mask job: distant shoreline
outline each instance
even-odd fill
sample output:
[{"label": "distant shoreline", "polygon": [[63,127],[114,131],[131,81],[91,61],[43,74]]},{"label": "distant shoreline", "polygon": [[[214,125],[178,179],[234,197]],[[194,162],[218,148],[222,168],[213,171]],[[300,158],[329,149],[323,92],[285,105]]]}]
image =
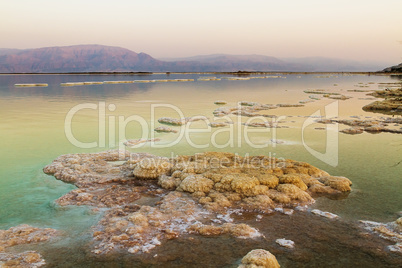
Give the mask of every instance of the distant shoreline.
[{"label": "distant shoreline", "polygon": [[173,74],[214,74],[244,76],[259,74],[263,75],[266,74],[343,74],[366,75],[402,75],[402,72],[298,72],[276,71],[254,71],[256,72],[250,71],[239,71],[237,72],[71,72],[53,73],[55,72],[47,73],[4,73],[0,73],[0,75],[139,75],[137,76],[145,75],[149,75],[164,74],[168,75]]}]

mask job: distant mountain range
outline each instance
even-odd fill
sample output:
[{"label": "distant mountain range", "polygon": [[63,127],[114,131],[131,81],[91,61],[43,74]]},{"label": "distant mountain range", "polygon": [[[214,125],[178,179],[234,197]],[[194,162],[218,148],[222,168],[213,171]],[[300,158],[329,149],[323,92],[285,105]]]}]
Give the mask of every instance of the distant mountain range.
[{"label": "distant mountain range", "polygon": [[369,63],[326,58],[294,58],[280,59],[273,57],[258,55],[231,55],[223,54],[207,55],[184,58],[174,58],[156,59],[145,53],[137,53],[124,48],[98,45],[76,45],[78,46],[52,47],[33,49],[0,49],[0,73],[55,73],[78,72],[155,72],[162,71],[179,72],[238,71],[349,71],[376,71],[384,68],[384,63]]}]

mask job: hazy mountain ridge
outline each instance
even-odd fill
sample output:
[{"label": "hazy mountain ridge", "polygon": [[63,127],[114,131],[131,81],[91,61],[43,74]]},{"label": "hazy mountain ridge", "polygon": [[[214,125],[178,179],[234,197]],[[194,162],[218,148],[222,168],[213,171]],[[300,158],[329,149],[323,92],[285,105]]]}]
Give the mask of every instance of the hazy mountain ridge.
[{"label": "hazy mountain ridge", "polygon": [[383,70],[383,72],[402,72],[402,63],[399,64],[394,66],[388,67]]},{"label": "hazy mountain ridge", "polygon": [[145,71],[163,65],[163,62],[159,61],[144,53],[136,53],[127,49],[122,48],[97,45],[77,45],[79,46],[55,47],[50,47],[44,48],[23,50],[12,53],[5,54],[0,57],[0,72],[69,72],[92,71],[114,71],[141,70],[145,68]]},{"label": "hazy mountain ridge", "polygon": [[0,73],[35,73],[91,72],[147,71],[151,72],[160,71],[198,72],[213,71],[236,71],[240,70],[247,71],[377,71],[388,65],[360,63],[360,62],[316,57],[312,58],[279,59],[274,57],[259,55],[234,55],[222,54],[204,55],[184,58],[156,59],[145,53],[137,53],[124,48],[98,45],[75,45],[77,46],[49,47],[34,49],[0,49]]},{"label": "hazy mountain ridge", "polygon": [[344,59],[333,58],[323,57],[303,57],[301,58],[283,58],[284,61],[291,62],[302,65],[306,68],[312,71],[377,71],[383,68],[383,66],[387,66],[388,63],[384,62],[360,61]]},{"label": "hazy mountain ridge", "polygon": [[245,67],[243,68],[237,68],[243,70],[266,70],[263,68],[270,68],[275,67],[279,71],[283,70],[288,71],[298,71],[302,72],[304,71],[317,72],[322,71],[326,72],[337,71],[377,71],[383,68],[383,66],[387,66],[387,63],[370,62],[362,62],[351,60],[331,58],[321,57],[286,58],[278,58],[260,55],[239,55],[217,54],[213,54],[211,55],[202,55],[184,58],[161,58],[161,60],[170,61],[178,60],[185,61],[197,61],[205,64],[208,63],[212,65],[215,65],[219,63],[228,65],[230,63],[236,63],[238,67]]}]

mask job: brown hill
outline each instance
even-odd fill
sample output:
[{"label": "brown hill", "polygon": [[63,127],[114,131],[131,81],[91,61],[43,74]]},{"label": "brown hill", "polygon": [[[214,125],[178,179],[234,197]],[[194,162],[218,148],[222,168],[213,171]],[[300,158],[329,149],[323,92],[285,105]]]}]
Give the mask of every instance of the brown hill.
[{"label": "brown hill", "polygon": [[159,69],[164,69],[164,62],[155,59],[144,53],[136,53],[125,48],[96,45],[77,45],[79,46],[55,47],[51,47],[35,49],[23,50],[12,53],[7,53],[4,55],[0,56],[0,72],[4,73],[35,72],[80,72],[103,71],[153,71]]}]

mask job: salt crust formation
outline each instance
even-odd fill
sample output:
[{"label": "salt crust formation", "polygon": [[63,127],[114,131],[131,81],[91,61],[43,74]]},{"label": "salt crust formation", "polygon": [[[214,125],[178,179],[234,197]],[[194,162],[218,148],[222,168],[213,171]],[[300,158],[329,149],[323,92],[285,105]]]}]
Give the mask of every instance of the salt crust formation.
[{"label": "salt crust formation", "polygon": [[381,237],[385,239],[396,243],[397,244],[388,246],[388,250],[392,251],[393,252],[397,252],[402,254],[402,217],[401,217],[396,220],[397,221],[386,223],[381,223],[370,221],[360,221],[363,226],[365,229],[375,233]]},{"label": "salt crust formation", "polygon": [[376,91],[367,95],[371,95],[378,98],[384,98],[384,100],[380,101],[376,101],[367,105],[362,108],[365,111],[369,111],[380,112],[386,114],[394,114],[401,115],[402,113],[402,88],[396,88],[392,89],[389,89]]},{"label": "salt crust formation", "polygon": [[43,229],[37,228],[25,224],[14,227],[12,227],[7,230],[0,230],[0,267],[40,267],[45,265],[45,261],[40,254],[34,251],[26,251],[21,253],[9,252],[8,248],[19,245],[43,242],[47,241],[58,234],[56,230],[48,228]]},{"label": "salt crust formation", "polygon": [[160,133],[162,132],[167,133],[177,133],[178,131],[173,129],[169,127],[164,126],[160,126],[156,128],[155,127],[154,131]]},{"label": "salt crust formation", "polygon": [[182,119],[177,119],[169,117],[163,117],[158,119],[158,122],[162,124],[164,124],[176,126],[181,126],[187,124],[188,122],[203,121],[208,120],[208,118],[204,116],[195,116],[191,117],[187,117]]},{"label": "salt crust formation", "polygon": [[295,244],[294,241],[290,240],[287,240],[283,238],[284,239],[277,239],[275,242],[281,246],[284,247],[289,248],[291,249],[292,247],[293,249]]},{"label": "salt crust formation", "polygon": [[258,116],[267,117],[275,117],[271,115],[262,114],[256,113],[259,111],[274,109],[281,107],[303,107],[303,104],[262,104],[256,102],[242,101],[238,103],[238,106],[232,107],[223,106],[215,109],[213,113],[215,117],[220,117],[228,115],[235,115],[249,117],[254,117]]},{"label": "salt crust formation", "polygon": [[391,124],[395,126],[400,126],[402,123],[402,118],[398,117],[393,118],[381,118],[376,120],[370,119],[365,120],[363,119],[321,119],[316,121],[317,123],[328,124],[338,123],[344,125],[351,126],[351,128],[346,129],[339,131],[346,134],[360,134],[364,132],[373,133],[387,132],[389,133],[402,134],[402,129],[389,128],[388,126]]},{"label": "salt crust formation", "polygon": [[307,163],[260,156],[242,157],[236,154],[211,152],[197,154],[192,156],[179,156],[172,158],[161,157],[145,153],[130,153],[126,151],[107,151],[99,153],[62,155],[43,169],[45,173],[53,175],[58,179],[75,184],[78,188],[55,201],[60,205],[86,205],[93,206],[95,210],[106,208],[103,219],[94,227],[94,253],[102,254],[119,249],[125,249],[132,253],[141,252],[148,252],[165,241],[187,233],[207,236],[228,235],[240,238],[255,238],[261,236],[258,230],[248,225],[234,223],[231,215],[248,211],[263,213],[271,213],[278,209],[287,209],[314,203],[313,195],[340,195],[351,191],[351,182],[347,178],[331,176],[327,173]]}]

